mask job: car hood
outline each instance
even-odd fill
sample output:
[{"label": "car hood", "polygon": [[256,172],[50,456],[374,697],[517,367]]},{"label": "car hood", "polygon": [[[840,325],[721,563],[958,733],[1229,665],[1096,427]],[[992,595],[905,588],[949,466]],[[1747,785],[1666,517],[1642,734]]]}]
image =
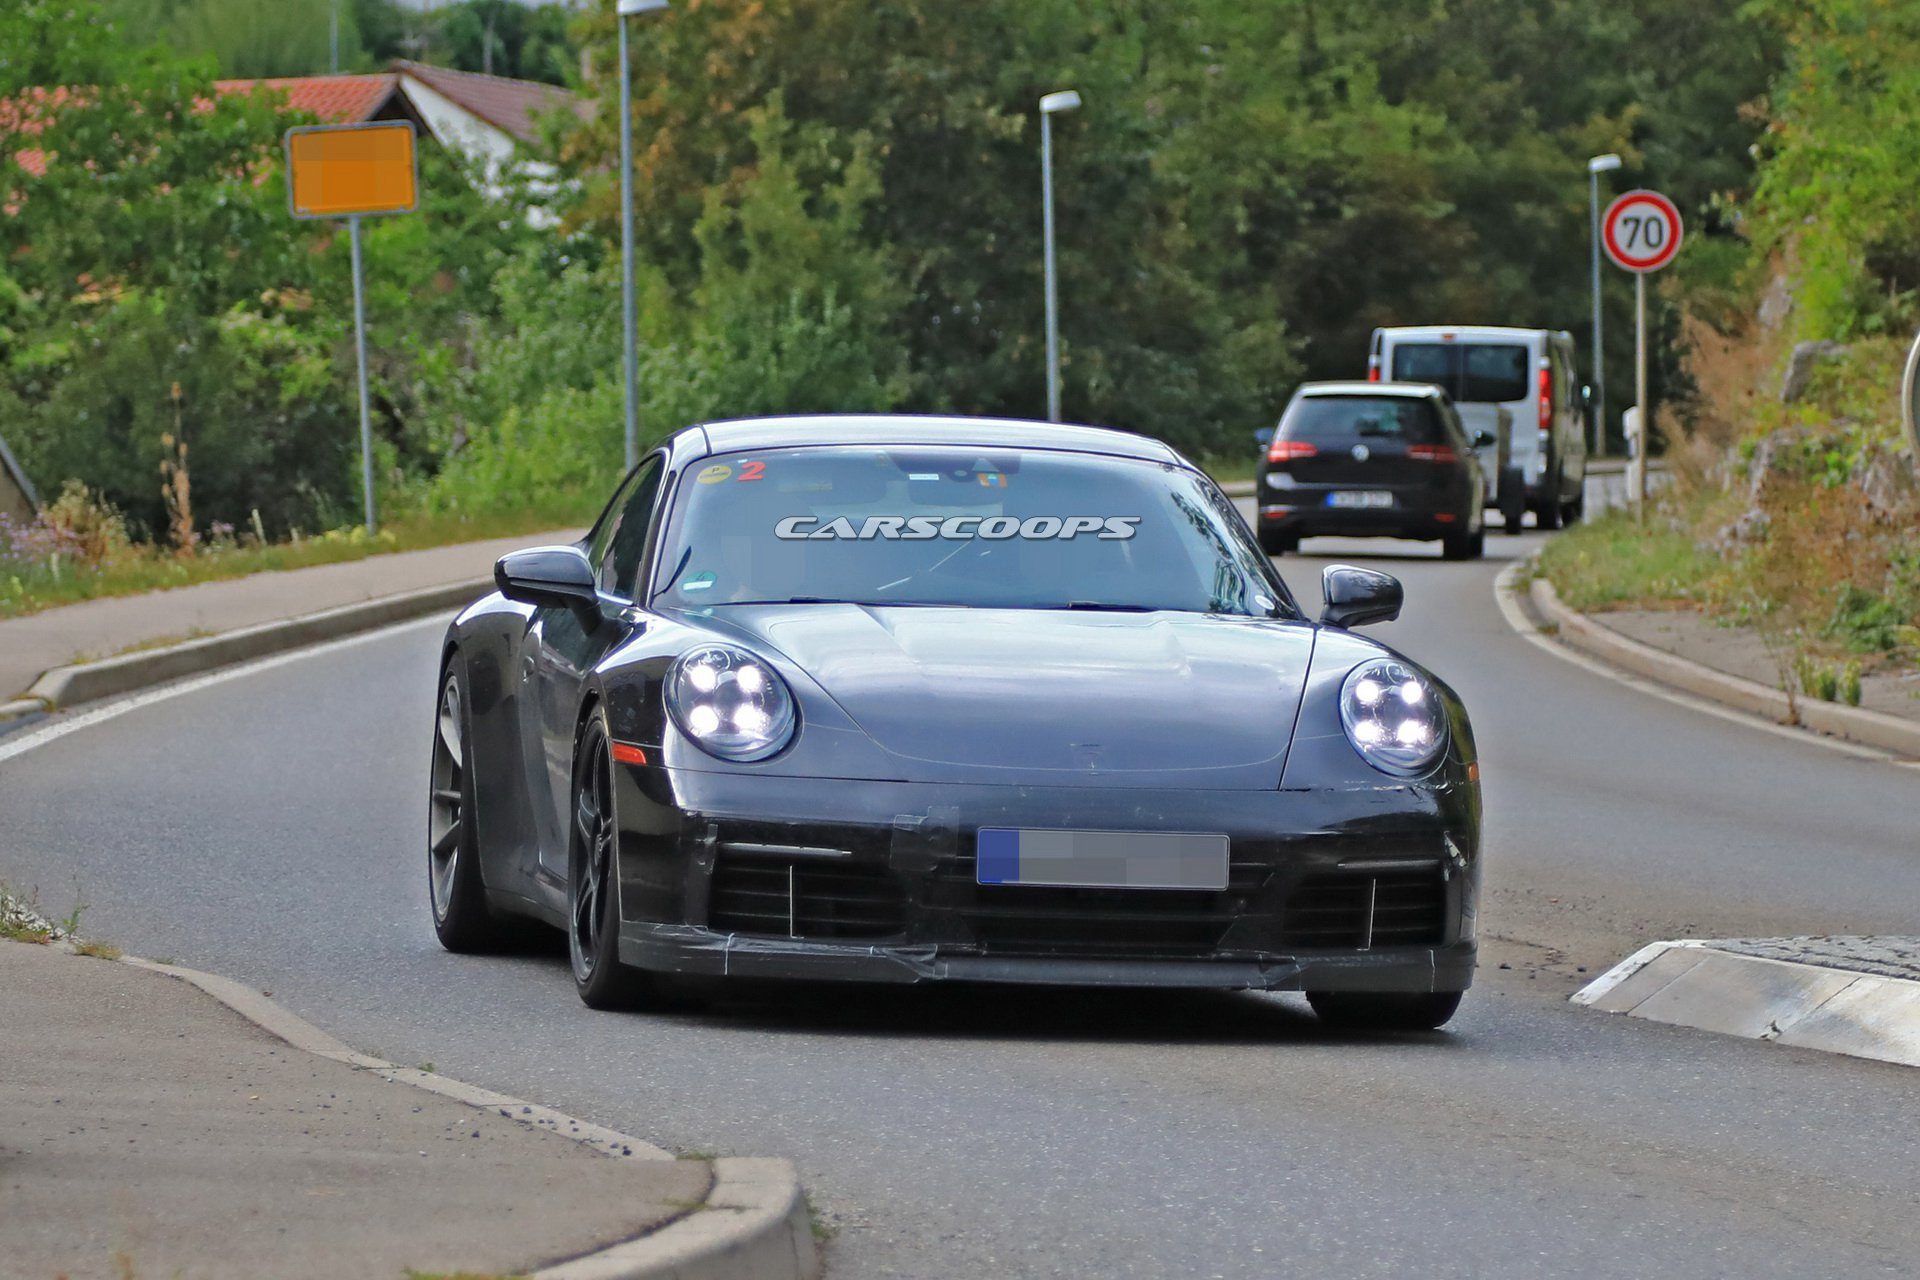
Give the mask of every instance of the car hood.
[{"label": "car hood", "polygon": [[[874,744],[899,760],[1011,775],[1092,775],[1109,782],[1119,775],[1185,776],[1200,785],[1276,787],[1310,667],[1315,630],[1300,622],[1167,612],[1118,613],[810,604],[725,607],[707,624],[783,656],[813,680]],[[904,775],[928,776],[926,770],[907,767]]]}]

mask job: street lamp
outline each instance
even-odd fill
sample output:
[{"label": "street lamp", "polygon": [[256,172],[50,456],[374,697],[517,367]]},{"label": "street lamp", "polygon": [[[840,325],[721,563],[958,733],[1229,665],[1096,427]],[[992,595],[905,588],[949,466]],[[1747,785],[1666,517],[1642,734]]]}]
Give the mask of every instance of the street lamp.
[{"label": "street lamp", "polygon": [[669,0],[617,0],[621,169],[622,299],[624,345],[624,417],[626,469],[630,471],[639,462],[637,339],[637,322],[633,260],[634,250],[631,75],[627,18],[669,8]]},{"label": "street lamp", "polygon": [[1622,159],[1618,154],[1608,153],[1590,158],[1587,164],[1590,180],[1592,339],[1592,367],[1594,382],[1596,418],[1594,456],[1604,456],[1606,449],[1606,411],[1603,324],[1601,296],[1601,255],[1598,192],[1598,175],[1622,168]]},{"label": "street lamp", "polygon": [[1058,302],[1052,167],[1051,121],[1053,114],[1075,110],[1083,104],[1078,92],[1067,90],[1050,93],[1041,98],[1039,105],[1042,116],[1043,203],[1045,275],[1047,382],[1048,419],[1053,423],[1062,421],[1058,339]]}]

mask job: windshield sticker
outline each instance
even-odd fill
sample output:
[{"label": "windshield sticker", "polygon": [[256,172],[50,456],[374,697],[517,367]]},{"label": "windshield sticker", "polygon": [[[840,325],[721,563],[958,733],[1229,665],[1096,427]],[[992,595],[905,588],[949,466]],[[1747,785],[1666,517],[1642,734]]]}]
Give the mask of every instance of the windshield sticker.
[{"label": "windshield sticker", "polygon": [[704,469],[696,475],[697,482],[703,485],[708,485],[720,483],[728,479],[732,474],[732,468],[725,464],[715,464]]},{"label": "windshield sticker", "polygon": [[981,472],[978,476],[979,483],[982,487],[1003,489],[1007,488],[1007,478],[1004,473],[990,472]]},{"label": "windshield sticker", "polygon": [[681,590],[685,592],[695,592],[709,590],[717,583],[717,575],[712,572],[701,572],[691,576],[681,585]]},{"label": "windshield sticker", "polygon": [[782,519],[775,527],[776,536],[784,540],[1003,540],[1017,538],[1025,540],[1071,540],[1088,533],[1100,540],[1125,540],[1133,538],[1143,517],[1039,516],[1022,519],[1010,516],[946,516],[866,516],[861,523],[843,515],[823,522],[819,517],[793,516]]},{"label": "windshield sticker", "polygon": [[736,482],[748,482],[762,480],[765,470],[765,463],[758,460],[750,460],[742,463]]}]

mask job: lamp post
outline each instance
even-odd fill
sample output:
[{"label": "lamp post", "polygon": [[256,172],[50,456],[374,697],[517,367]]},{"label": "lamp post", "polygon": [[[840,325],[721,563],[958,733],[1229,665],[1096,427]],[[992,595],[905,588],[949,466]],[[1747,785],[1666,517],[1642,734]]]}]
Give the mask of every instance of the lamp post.
[{"label": "lamp post", "polygon": [[1603,457],[1606,450],[1606,410],[1603,326],[1601,282],[1600,207],[1598,201],[1598,177],[1600,173],[1618,170],[1623,164],[1618,154],[1608,153],[1589,158],[1591,238],[1592,364],[1596,416],[1594,456]]},{"label": "lamp post", "polygon": [[1083,104],[1078,92],[1067,90],[1050,93],[1042,97],[1039,104],[1042,117],[1043,203],[1045,276],[1047,383],[1048,420],[1056,423],[1062,421],[1058,335],[1058,300],[1052,165],[1051,119],[1054,114],[1077,109]]},{"label": "lamp post", "polygon": [[634,274],[634,244],[631,70],[629,55],[628,17],[669,8],[669,0],[617,0],[619,79],[622,258],[622,292],[624,380],[624,432],[626,469],[630,471],[639,461],[637,326]]}]

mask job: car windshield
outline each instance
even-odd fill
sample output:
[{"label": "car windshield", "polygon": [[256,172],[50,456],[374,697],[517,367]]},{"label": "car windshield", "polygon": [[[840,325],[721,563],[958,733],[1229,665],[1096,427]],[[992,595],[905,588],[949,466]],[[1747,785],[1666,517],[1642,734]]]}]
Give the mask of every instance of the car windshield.
[{"label": "car windshield", "polygon": [[1430,444],[1443,442],[1442,426],[1431,401],[1404,396],[1302,396],[1289,408],[1280,426],[1281,438],[1339,447],[1376,441],[1390,441],[1405,444]]},{"label": "car windshield", "polygon": [[836,446],[776,449],[714,456],[688,468],[658,560],[653,601],[659,607],[695,609],[746,603],[853,603],[871,605],[1205,612],[1255,616],[1295,616],[1234,512],[1203,479],[1180,467],[1153,462],[1038,449]]},{"label": "car windshield", "polygon": [[1395,346],[1392,361],[1393,380],[1430,383],[1444,388],[1457,403],[1501,403],[1522,400],[1530,395],[1527,376],[1528,350],[1524,345],[1479,343],[1402,343]]}]

